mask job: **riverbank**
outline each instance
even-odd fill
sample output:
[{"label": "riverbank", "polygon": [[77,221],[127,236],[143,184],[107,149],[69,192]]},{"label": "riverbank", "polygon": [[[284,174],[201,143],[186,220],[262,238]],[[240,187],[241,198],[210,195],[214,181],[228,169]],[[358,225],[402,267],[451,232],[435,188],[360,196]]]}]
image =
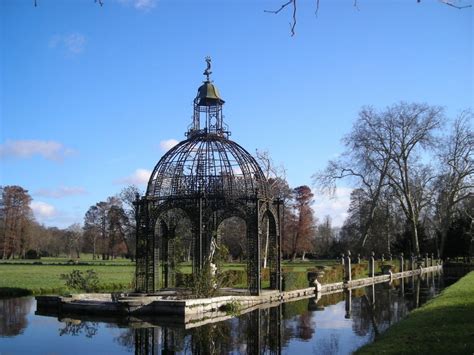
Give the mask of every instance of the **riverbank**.
[{"label": "riverbank", "polygon": [[471,272],[457,282],[446,289],[438,296],[430,301],[420,308],[415,310],[405,319],[391,327],[374,342],[359,349],[355,354],[472,354],[474,350],[474,272]]}]

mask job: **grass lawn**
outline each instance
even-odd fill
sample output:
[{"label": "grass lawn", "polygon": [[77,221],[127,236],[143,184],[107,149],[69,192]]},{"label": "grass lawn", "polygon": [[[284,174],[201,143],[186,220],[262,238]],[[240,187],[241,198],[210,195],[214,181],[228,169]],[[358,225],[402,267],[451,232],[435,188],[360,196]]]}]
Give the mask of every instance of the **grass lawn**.
[{"label": "grass lawn", "polygon": [[93,265],[135,265],[130,259],[123,258],[119,258],[108,260],[102,260],[101,258],[93,259],[93,254],[81,254],[81,258],[71,258],[67,256],[51,257],[43,257],[40,259],[16,259],[0,260],[0,265],[7,264],[39,264],[37,263],[52,265],[61,264],[65,264],[75,262]]},{"label": "grass lawn", "polygon": [[454,284],[442,291],[442,293],[419,308],[410,313],[407,318],[392,326],[373,343],[365,346],[358,350],[355,354],[474,354],[474,272],[471,272]]},{"label": "grass lawn", "polygon": [[60,274],[69,273],[74,269],[84,271],[89,269],[93,269],[97,272],[103,288],[105,290],[130,289],[130,285],[132,281],[135,268],[133,264],[126,266],[66,265],[26,265],[2,264],[0,267],[0,296],[23,294],[65,293],[72,291],[65,288],[64,281],[60,279]]},{"label": "grass lawn", "polygon": [[[135,270],[135,263],[127,259],[103,260],[93,260],[91,255],[81,255],[78,265],[72,264],[69,257],[49,258],[42,258],[38,260],[9,260],[0,262],[0,297],[9,297],[32,294],[60,293],[59,294],[78,292],[66,288],[63,281],[59,275],[69,273],[75,269],[82,271],[94,269],[98,274],[102,291],[130,290]],[[318,261],[306,261],[284,262],[282,266],[296,272],[302,272],[320,265],[334,265],[338,262],[334,260],[322,260]],[[246,267],[245,263],[228,263],[224,265],[224,270],[239,270],[244,271]],[[192,273],[192,267],[190,263],[184,263],[179,266],[179,270],[184,273]]]}]

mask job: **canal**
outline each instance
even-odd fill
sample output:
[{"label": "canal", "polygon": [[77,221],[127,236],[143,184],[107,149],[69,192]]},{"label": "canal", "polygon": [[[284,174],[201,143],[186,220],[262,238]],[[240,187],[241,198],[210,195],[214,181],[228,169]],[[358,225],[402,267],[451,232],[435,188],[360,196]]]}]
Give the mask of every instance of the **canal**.
[{"label": "canal", "polygon": [[412,310],[420,306],[456,280],[452,275],[448,278],[441,273],[431,273],[395,281],[391,284],[385,283],[322,296],[318,299],[312,298],[287,303],[271,308],[261,308],[225,321],[214,323],[210,320],[205,324],[172,325],[151,319],[142,320],[133,318],[105,320],[79,316],[70,317],[64,314],[61,318],[36,314],[36,303],[34,297],[25,297],[0,300],[0,354],[36,353],[53,354],[117,354],[126,353],[149,354],[185,353],[220,354],[231,353],[348,354],[374,339],[392,325],[405,317]]}]

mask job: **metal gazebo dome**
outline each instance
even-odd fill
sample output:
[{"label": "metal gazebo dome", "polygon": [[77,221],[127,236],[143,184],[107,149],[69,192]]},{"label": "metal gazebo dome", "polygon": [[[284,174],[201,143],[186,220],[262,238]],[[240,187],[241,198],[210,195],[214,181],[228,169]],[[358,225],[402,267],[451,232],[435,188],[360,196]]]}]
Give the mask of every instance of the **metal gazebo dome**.
[{"label": "metal gazebo dome", "polygon": [[224,135],[212,134],[196,134],[172,148],[162,157],[154,169],[149,181],[146,195],[160,199],[196,196],[205,196],[211,198],[215,196],[224,196],[228,198],[247,198],[266,195],[266,179],[257,162],[247,151],[238,144],[228,139]]}]

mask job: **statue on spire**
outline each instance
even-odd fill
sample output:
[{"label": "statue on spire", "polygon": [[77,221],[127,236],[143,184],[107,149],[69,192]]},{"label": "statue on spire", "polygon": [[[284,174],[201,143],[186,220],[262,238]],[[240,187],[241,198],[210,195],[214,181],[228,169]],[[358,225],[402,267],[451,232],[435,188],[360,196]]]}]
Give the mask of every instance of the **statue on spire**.
[{"label": "statue on spire", "polygon": [[210,80],[210,75],[212,74],[211,67],[211,58],[212,57],[208,56],[205,58],[206,64],[207,62],[207,67],[203,74],[204,75],[206,75],[208,83]]}]

